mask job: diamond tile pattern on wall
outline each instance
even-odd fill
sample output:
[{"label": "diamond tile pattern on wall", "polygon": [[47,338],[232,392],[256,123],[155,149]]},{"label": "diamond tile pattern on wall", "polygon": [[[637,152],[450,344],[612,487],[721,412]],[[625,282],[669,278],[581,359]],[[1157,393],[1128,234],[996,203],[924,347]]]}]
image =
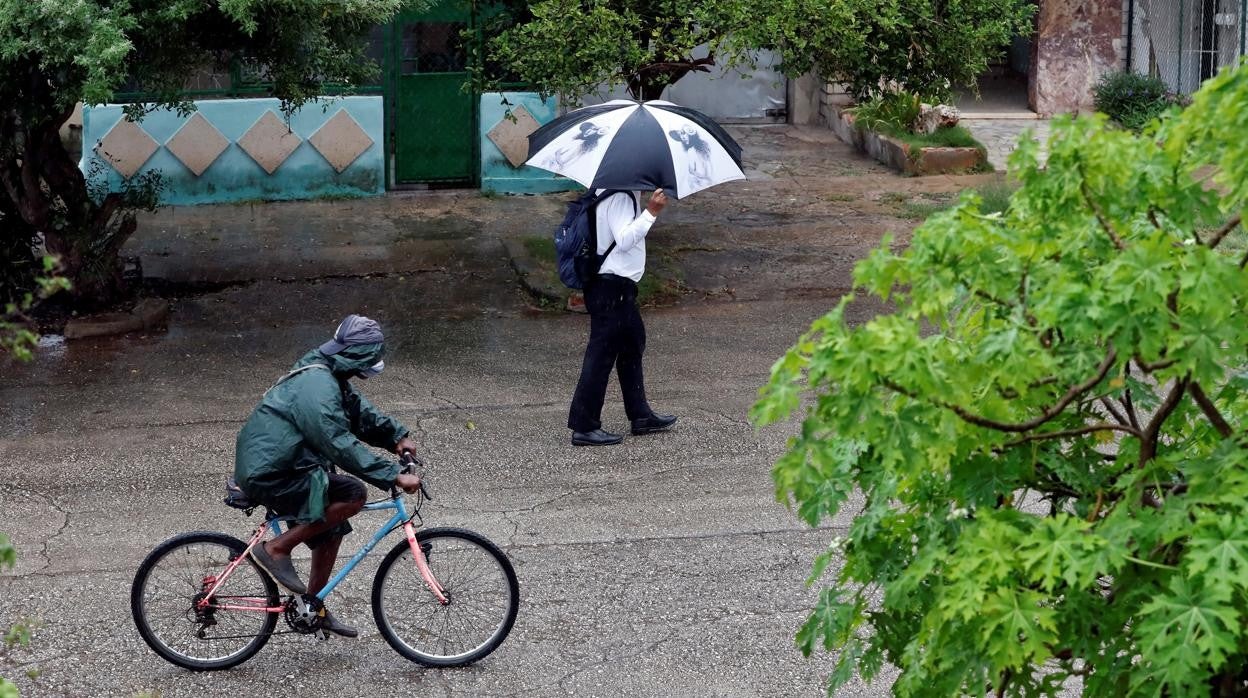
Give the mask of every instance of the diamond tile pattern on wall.
[{"label": "diamond tile pattern on wall", "polygon": [[301,144],[302,139],[288,128],[287,124],[271,110],[267,110],[236,143],[271,176]]},{"label": "diamond tile pattern on wall", "polygon": [[373,144],[373,140],[344,109],[341,109],[308,139],[312,145],[331,165],[340,174]]},{"label": "diamond tile pattern on wall", "polygon": [[229,141],[200,113],[195,113],[166,144],[166,148],[198,178],[225,150],[229,145]]},{"label": "diamond tile pattern on wall", "polygon": [[520,168],[527,158],[529,149],[528,136],[538,129],[540,125],[527,109],[522,104],[512,111],[515,121],[505,118],[500,121],[487,133],[487,137],[496,145],[514,168]]},{"label": "diamond tile pattern on wall", "polygon": [[159,145],[142,127],[135,123],[122,118],[100,141],[95,148],[96,152],[125,178],[131,178],[158,149]]}]

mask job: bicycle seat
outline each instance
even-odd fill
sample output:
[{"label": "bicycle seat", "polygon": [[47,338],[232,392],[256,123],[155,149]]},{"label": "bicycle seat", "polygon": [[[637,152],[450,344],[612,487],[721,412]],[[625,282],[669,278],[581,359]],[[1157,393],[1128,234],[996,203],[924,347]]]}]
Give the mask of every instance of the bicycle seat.
[{"label": "bicycle seat", "polygon": [[257,506],[247,495],[236,482],[235,478],[231,476],[227,478],[225,485],[226,493],[223,503],[230,507],[249,512]]}]

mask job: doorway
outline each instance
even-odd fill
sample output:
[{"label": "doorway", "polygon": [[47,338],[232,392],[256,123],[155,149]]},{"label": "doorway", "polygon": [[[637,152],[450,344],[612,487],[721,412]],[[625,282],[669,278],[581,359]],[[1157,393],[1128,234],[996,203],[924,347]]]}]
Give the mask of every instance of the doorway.
[{"label": "doorway", "polygon": [[462,33],[473,26],[472,7],[465,0],[451,0],[424,12],[402,11],[393,22],[394,70],[393,104],[390,109],[390,130],[393,146],[393,178],[396,185],[430,183],[474,183],[477,176],[477,98],[461,88],[468,76],[468,53]]}]

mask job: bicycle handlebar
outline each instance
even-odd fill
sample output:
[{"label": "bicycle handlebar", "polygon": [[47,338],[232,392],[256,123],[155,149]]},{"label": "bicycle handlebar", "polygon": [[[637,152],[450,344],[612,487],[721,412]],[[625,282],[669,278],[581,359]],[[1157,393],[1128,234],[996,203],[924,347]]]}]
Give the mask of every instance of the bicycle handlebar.
[{"label": "bicycle handlebar", "polygon": [[405,474],[416,474],[421,476],[421,481],[420,492],[424,498],[431,501],[433,499],[426,488],[423,475],[416,470],[425,468],[423,462],[415,456],[413,452],[409,450],[405,450],[400,456],[400,462],[403,466],[401,472]]}]

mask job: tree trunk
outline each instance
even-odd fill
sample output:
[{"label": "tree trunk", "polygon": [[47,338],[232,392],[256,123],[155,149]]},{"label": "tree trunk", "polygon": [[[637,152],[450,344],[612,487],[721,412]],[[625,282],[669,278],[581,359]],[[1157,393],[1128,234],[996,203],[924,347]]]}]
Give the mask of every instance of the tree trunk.
[{"label": "tree trunk", "polygon": [[110,193],[98,202],[91,198],[85,178],[61,141],[59,131],[73,109],[55,110],[49,106],[46,119],[35,122],[24,121],[13,109],[0,114],[0,138],[6,147],[0,154],[0,195],[7,195],[9,208],[15,211],[28,228],[41,236],[48,252],[60,257],[62,274],[72,283],[71,294],[76,304],[88,308],[111,304],[126,292],[119,251],[136,227],[134,213],[124,205],[122,194]]}]

